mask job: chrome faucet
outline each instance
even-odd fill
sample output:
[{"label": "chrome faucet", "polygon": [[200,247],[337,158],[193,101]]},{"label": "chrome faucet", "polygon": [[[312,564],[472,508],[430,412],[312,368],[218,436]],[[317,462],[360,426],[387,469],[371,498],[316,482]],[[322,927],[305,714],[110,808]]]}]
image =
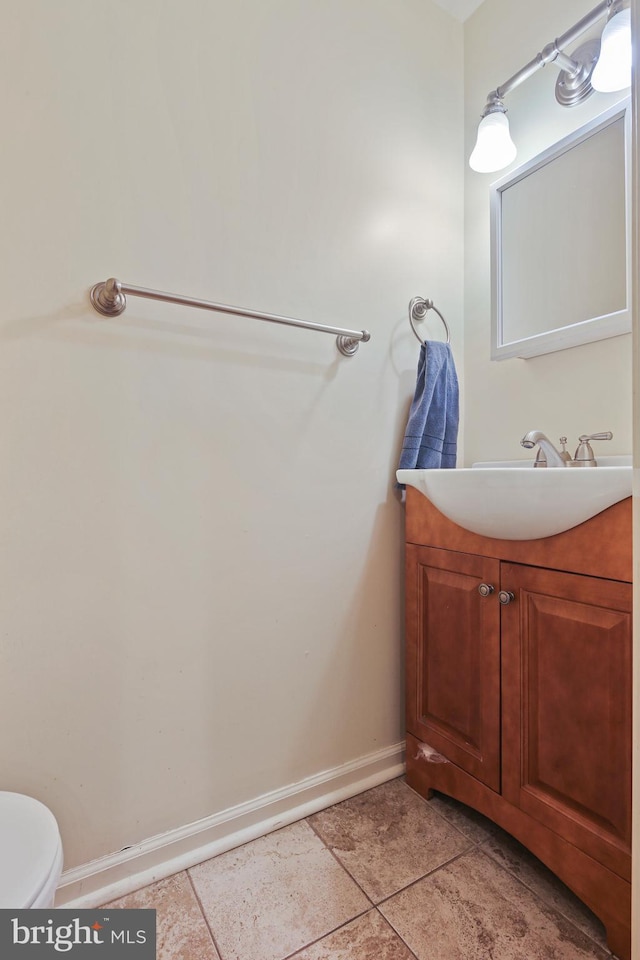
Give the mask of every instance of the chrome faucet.
[{"label": "chrome faucet", "polygon": [[520,442],[523,447],[530,449],[538,445],[539,449],[534,466],[563,467],[593,467],[598,465],[589,441],[594,440],[610,440],[613,436],[611,431],[587,435],[581,435],[573,460],[565,448],[567,437],[561,437],[562,451],[558,451],[552,442],[542,432],[534,430],[526,434]]},{"label": "chrome faucet", "polygon": [[[529,450],[538,445],[545,456],[547,467],[566,467],[568,462],[567,458],[562,455],[548,438],[541,431],[533,430],[526,434],[521,441],[521,445]],[[536,464],[540,461],[536,460]]]}]

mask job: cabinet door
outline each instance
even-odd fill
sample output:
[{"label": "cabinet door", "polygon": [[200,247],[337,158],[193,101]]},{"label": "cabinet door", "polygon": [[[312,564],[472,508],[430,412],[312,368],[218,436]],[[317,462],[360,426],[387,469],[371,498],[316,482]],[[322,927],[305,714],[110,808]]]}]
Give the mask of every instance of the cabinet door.
[{"label": "cabinet door", "polygon": [[[500,655],[498,587],[499,561],[440,549],[407,545],[407,727],[413,735],[495,790],[500,788]],[[482,597],[477,588],[483,582],[495,588],[493,595]]]},{"label": "cabinet door", "polygon": [[615,870],[624,870],[630,843],[631,754],[631,584],[508,564],[502,564],[502,588],[515,593],[515,599],[502,610],[503,682],[503,791],[505,798]]}]

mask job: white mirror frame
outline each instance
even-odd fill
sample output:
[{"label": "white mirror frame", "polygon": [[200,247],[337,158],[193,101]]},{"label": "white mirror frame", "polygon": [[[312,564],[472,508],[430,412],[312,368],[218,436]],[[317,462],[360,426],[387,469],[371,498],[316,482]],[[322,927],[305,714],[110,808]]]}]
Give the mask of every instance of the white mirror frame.
[{"label": "white mirror frame", "polygon": [[[552,146],[500,180],[490,186],[491,222],[491,293],[492,301],[491,360],[499,360],[517,357],[525,359],[565,349],[569,347],[630,333],[632,328],[631,311],[631,105],[629,98],[599,116]],[[626,306],[622,310],[585,320],[519,340],[507,341],[504,337],[503,306],[502,241],[502,195],[505,190],[568,151],[621,117],[624,118],[625,189]]]}]

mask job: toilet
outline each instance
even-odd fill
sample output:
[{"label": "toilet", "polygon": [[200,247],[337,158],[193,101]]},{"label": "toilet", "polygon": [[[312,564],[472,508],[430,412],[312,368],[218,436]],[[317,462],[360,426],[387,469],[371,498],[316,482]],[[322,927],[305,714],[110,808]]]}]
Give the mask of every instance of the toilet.
[{"label": "toilet", "polygon": [[62,844],[56,819],[48,808],[33,798],[20,794],[0,791],[0,908],[16,909],[53,907],[55,892],[61,875],[63,860]]}]

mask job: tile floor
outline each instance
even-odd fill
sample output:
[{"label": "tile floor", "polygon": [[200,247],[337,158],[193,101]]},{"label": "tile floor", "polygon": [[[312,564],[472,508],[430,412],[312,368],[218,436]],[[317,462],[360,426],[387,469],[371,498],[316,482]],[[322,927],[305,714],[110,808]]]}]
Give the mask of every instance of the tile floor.
[{"label": "tile floor", "polygon": [[425,960],[578,960],[609,957],[601,924],[545,867],[509,836],[475,812],[439,794],[428,804],[399,778],[107,905],[111,907],[148,907],[157,909],[158,960]]}]

